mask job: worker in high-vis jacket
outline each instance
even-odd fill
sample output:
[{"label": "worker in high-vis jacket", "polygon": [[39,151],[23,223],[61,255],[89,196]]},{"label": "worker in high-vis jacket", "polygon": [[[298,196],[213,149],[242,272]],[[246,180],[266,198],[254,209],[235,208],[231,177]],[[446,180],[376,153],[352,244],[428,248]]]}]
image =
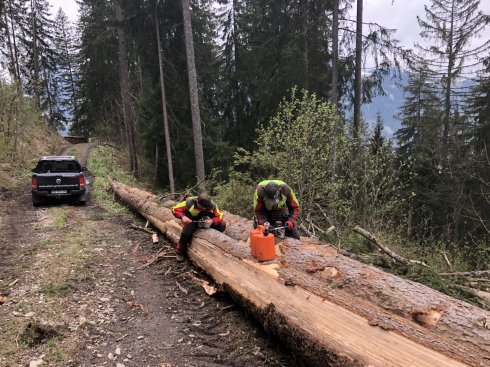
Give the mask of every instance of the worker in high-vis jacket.
[{"label": "worker in high-vis jacket", "polygon": [[284,181],[278,180],[264,180],[257,185],[254,196],[254,209],[255,215],[254,226],[261,225],[268,223],[274,226],[279,224],[287,226],[285,235],[296,239],[300,239],[300,235],[296,225],[297,220],[300,208],[299,203],[293,190]]},{"label": "worker in high-vis jacket", "polygon": [[178,261],[183,261],[188,246],[192,239],[194,232],[198,227],[213,228],[221,232],[225,231],[226,224],[223,218],[223,213],[207,194],[200,194],[199,196],[189,197],[185,200],[172,207],[172,212],[175,217],[181,219],[182,227],[181,235],[178,243],[176,247],[176,255]]}]

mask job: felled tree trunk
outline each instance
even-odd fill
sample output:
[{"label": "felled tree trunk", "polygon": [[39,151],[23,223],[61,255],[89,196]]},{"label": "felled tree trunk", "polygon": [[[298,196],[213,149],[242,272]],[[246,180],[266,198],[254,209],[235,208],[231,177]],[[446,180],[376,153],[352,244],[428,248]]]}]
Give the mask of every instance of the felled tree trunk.
[{"label": "felled tree trunk", "polygon": [[[251,255],[247,239],[252,222],[225,212],[228,227],[224,234],[214,230],[197,230],[189,250],[189,258],[208,273],[261,322],[266,330],[280,338],[287,345],[301,354],[311,366],[465,366],[490,366],[490,313],[464,302],[452,298],[418,283],[400,278],[341,255],[333,247],[288,238],[276,244],[276,260],[260,264]],[[118,196],[149,220],[175,244],[180,234],[180,224],[172,215],[170,209],[161,207],[147,198],[156,198],[141,190],[130,188],[111,179],[111,184]]]}]

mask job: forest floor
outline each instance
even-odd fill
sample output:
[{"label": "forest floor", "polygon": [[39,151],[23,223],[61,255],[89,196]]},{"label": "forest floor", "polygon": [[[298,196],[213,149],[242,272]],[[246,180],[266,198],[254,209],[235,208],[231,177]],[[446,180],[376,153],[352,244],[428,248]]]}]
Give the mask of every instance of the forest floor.
[{"label": "forest floor", "polygon": [[[151,234],[131,229],[131,225],[144,226],[145,222],[129,211],[116,214],[109,212],[90,197],[86,206],[76,206],[56,201],[37,208],[32,207],[28,178],[24,187],[0,193],[0,366],[154,366],[158,367],[201,366],[301,366],[302,362],[287,352],[225,294],[220,291],[210,297],[201,285],[206,276],[188,262],[176,263],[172,246],[161,237],[158,244],[152,244]],[[168,252],[168,256],[148,266],[144,265],[162,248]],[[88,149],[87,145],[78,157],[82,164],[86,164]],[[89,176],[90,183],[96,178]]]}]

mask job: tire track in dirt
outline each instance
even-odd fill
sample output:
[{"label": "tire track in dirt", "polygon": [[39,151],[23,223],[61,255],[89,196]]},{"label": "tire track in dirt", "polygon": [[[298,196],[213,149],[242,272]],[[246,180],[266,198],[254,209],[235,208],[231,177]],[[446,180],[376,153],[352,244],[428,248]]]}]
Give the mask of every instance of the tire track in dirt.
[{"label": "tire track in dirt", "polygon": [[[9,301],[0,307],[0,348],[3,338],[11,337],[7,352],[0,351],[0,367],[26,365],[32,360],[43,357],[45,363],[52,366],[150,366],[163,367],[209,366],[302,366],[301,362],[282,349],[279,343],[270,337],[222,292],[209,297],[194,277],[207,278],[187,262],[177,263],[173,257],[165,258],[147,268],[141,268],[151,256],[163,247],[170,257],[174,254],[173,247],[161,238],[159,244],[153,245],[148,234],[130,229],[130,224],[143,225],[142,219],[131,213],[111,214],[91,201],[85,208],[58,203],[38,208],[32,208],[28,189],[20,189],[2,194],[0,205],[0,291],[8,293]],[[29,346],[15,340],[33,322],[37,325],[56,325],[57,337]],[[45,288],[53,283],[69,285],[67,294],[47,294]],[[88,143],[77,157],[85,166],[90,147]],[[57,215],[66,219],[63,225],[56,225]],[[9,289],[5,286],[18,278],[18,283]]]}]

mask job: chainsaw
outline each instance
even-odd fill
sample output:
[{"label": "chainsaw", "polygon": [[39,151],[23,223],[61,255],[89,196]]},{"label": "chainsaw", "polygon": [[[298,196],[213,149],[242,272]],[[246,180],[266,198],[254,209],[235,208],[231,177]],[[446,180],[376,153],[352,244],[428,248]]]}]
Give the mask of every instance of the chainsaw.
[{"label": "chainsaw", "polygon": [[277,226],[272,227],[267,221],[265,224],[264,222],[264,229],[263,233],[265,237],[266,236],[270,233],[279,238],[284,239],[286,230],[289,227],[286,225],[277,225],[277,224],[281,224],[276,222],[276,225]]},{"label": "chainsaw", "polygon": [[211,227],[211,223],[210,223],[205,222],[211,218],[207,216],[206,216],[198,220],[193,220],[194,223],[197,223],[198,228],[209,228]]}]

